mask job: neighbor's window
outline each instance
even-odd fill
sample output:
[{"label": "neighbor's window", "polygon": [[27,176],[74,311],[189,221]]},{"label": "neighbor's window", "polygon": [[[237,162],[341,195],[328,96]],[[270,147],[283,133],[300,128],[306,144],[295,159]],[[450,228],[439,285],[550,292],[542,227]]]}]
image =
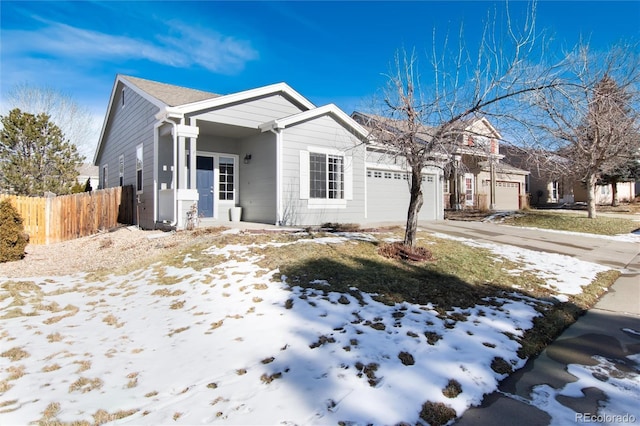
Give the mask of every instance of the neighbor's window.
[{"label": "neighbor's window", "polygon": [[234,159],[226,157],[219,157],[219,200],[234,200]]},{"label": "neighbor's window", "polygon": [[335,155],[315,153],[310,153],[309,158],[310,198],[344,199],[344,157]]},{"label": "neighbor's window", "polygon": [[123,186],[124,180],[124,156],[122,155],[120,155],[119,160],[119,186]]},{"label": "neighbor's window", "polygon": [[136,151],[136,191],[140,194],[143,190],[143,144],[137,146]]}]

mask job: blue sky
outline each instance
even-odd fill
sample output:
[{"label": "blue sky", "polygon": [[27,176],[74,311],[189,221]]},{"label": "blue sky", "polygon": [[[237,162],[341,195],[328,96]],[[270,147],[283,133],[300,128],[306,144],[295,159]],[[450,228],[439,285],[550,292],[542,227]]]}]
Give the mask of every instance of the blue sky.
[{"label": "blue sky", "polygon": [[[284,81],[317,105],[335,103],[348,113],[365,108],[375,92],[384,86],[389,64],[398,47],[416,48],[425,68],[428,62],[422,52],[431,48],[431,30],[456,32],[464,21],[466,43],[472,45],[478,41],[483,21],[490,9],[502,14],[505,3],[480,1],[346,2],[246,2],[193,1],[189,2],[51,2],[1,1],[0,5],[0,93],[2,97],[18,83],[52,87],[70,95],[102,120],[115,76],[120,73],[224,94]],[[605,49],[618,40],[640,40],[640,1],[555,1],[543,0],[538,3],[537,27],[553,37],[556,49],[574,45],[581,37],[588,38],[595,49]],[[516,19],[522,18],[527,5],[526,1],[511,1],[508,6]],[[2,102],[2,111],[9,107]]]}]

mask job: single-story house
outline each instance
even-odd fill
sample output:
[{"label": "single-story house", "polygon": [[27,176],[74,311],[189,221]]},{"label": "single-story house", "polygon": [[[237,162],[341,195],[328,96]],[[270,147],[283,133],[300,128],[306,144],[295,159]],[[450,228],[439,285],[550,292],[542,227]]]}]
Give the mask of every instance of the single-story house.
[{"label": "single-story house", "polygon": [[[94,160],[100,171],[100,187],[133,185],[136,193],[136,218],[141,227],[151,229],[163,223],[182,229],[195,212],[204,223],[224,222],[232,219],[281,225],[317,225],[328,222],[352,223],[397,222],[406,220],[409,192],[401,166],[390,159],[380,161],[385,155],[368,140],[368,132],[334,104],[317,107],[285,83],[280,83],[225,95],[216,94],[119,74],[114,83]],[[425,203],[420,219],[437,220],[443,217],[441,170],[434,167],[424,171]]]},{"label": "single-story house", "polygon": [[[441,166],[445,165],[444,169],[449,171],[443,180],[443,204],[445,208],[493,210],[517,210],[527,206],[525,183],[529,172],[502,162],[503,156],[499,151],[501,136],[486,117],[475,117],[461,123],[455,137],[442,152],[434,152],[433,156],[441,158]],[[375,115],[355,111],[351,116],[366,128],[370,129],[381,126],[385,128],[394,127],[401,132],[402,123]],[[419,132],[422,138],[428,139],[433,130],[423,125],[423,130]],[[442,151],[435,148],[434,151]]]}]

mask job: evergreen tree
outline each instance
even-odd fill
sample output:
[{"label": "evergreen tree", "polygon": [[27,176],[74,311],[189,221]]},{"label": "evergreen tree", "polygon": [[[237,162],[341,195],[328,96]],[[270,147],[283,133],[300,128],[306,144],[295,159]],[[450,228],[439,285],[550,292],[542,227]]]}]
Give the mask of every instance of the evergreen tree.
[{"label": "evergreen tree", "polygon": [[30,196],[41,195],[45,192],[52,192],[56,194],[69,194],[77,180],[78,173],[77,169],[83,159],[79,154],[75,145],[66,140],[60,128],[50,121],[49,115],[43,114],[33,115],[16,108],[10,111],[8,115],[0,117],[1,128],[0,133],[0,189],[13,193]]}]

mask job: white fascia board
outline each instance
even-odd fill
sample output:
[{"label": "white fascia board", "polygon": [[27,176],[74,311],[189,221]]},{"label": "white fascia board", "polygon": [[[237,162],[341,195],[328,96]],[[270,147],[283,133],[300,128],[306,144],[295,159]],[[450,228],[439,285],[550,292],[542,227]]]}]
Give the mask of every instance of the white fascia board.
[{"label": "white fascia board", "polygon": [[119,84],[121,83],[129,88],[149,102],[156,106],[162,111],[162,110],[168,106],[155,98],[151,96],[130,82],[121,74],[117,74],[113,85],[103,123],[101,130],[99,139],[94,156],[93,164],[95,165],[101,148],[105,130],[110,117],[113,106],[113,104]]},{"label": "white fascia board", "polygon": [[323,106],[279,119],[273,120],[262,124],[258,127],[263,131],[282,129],[295,125],[301,122],[306,121],[325,115],[331,115],[344,126],[349,128],[358,136],[365,140],[368,140],[368,132],[359,124],[334,104],[328,104]]},{"label": "white fascia board", "polygon": [[184,114],[188,114],[202,110],[219,107],[240,102],[244,102],[256,98],[278,93],[282,93],[293,100],[304,108],[309,109],[315,108],[315,105],[301,95],[285,83],[278,83],[276,84],[261,87],[205,100],[182,105],[174,108]]}]

